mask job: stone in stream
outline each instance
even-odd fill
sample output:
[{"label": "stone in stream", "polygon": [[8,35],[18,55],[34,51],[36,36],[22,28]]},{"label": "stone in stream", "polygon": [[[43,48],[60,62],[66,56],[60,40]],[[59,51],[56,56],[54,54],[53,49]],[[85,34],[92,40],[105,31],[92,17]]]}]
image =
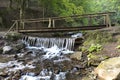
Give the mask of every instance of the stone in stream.
[{"label": "stone in stream", "polygon": [[81,60],[82,54],[82,52],[77,52],[73,53],[70,57],[71,58],[79,60]]},{"label": "stone in stream", "polygon": [[102,61],[95,70],[95,72],[98,76],[100,79],[101,80],[120,80],[120,57],[116,57],[112,58]]},{"label": "stone in stream", "polygon": [[0,72],[0,76],[3,77],[7,77],[9,75],[5,72]]},{"label": "stone in stream", "polygon": [[25,48],[25,44],[21,43],[23,42],[19,42],[13,46],[13,48],[15,51],[19,51]]},{"label": "stone in stream", "polygon": [[4,45],[5,43],[5,41],[4,40],[0,40],[0,47]]},{"label": "stone in stream", "polygon": [[10,46],[4,46],[3,49],[3,54],[9,53],[12,49],[12,47]]},{"label": "stone in stream", "polygon": [[5,39],[11,41],[16,41],[20,39],[21,39],[22,35],[19,33],[15,32],[11,32],[11,33],[5,35],[4,38]]},{"label": "stone in stream", "polygon": [[0,46],[0,55],[3,51],[3,50]]}]

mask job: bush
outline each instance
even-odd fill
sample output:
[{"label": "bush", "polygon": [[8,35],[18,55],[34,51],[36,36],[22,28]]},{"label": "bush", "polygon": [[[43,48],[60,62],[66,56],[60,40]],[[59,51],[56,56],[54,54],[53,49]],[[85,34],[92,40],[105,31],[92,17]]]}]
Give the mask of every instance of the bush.
[{"label": "bush", "polygon": [[120,49],[120,45],[119,45],[115,48]]},{"label": "bush", "polygon": [[113,41],[112,34],[106,32],[96,31],[92,32],[94,31],[90,32],[87,32],[85,35],[85,40],[84,45],[90,45],[94,43],[98,44],[102,44],[107,43]]},{"label": "bush", "polygon": [[94,52],[98,52],[102,50],[102,45],[98,44],[91,44],[91,45],[88,49],[88,50],[90,53]]},{"label": "bush", "polygon": [[5,38],[8,40],[13,41],[15,41],[21,38],[21,35],[18,33],[9,33],[11,34],[7,34]]}]

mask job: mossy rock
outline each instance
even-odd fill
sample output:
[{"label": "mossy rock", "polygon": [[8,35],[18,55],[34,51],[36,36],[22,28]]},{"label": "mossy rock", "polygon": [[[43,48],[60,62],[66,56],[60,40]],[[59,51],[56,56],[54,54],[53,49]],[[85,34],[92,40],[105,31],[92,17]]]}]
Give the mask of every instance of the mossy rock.
[{"label": "mossy rock", "polygon": [[12,41],[15,41],[20,39],[21,37],[22,39],[22,35],[20,33],[12,32],[14,33],[10,33],[5,36],[5,39]]},{"label": "mossy rock", "polygon": [[100,54],[96,54],[90,53],[87,55],[88,61],[88,66],[92,65],[93,66],[98,66],[100,62],[104,60],[110,58],[108,56]]},{"label": "mossy rock", "polygon": [[0,49],[0,54],[2,54],[3,50],[1,46]]},{"label": "mossy rock", "polygon": [[101,80],[101,79],[105,80],[109,80],[107,79],[112,80],[120,80],[120,76],[119,78],[120,74],[120,57],[113,57],[115,58],[110,58],[101,62],[95,70],[95,72],[98,76],[100,79]]},{"label": "mossy rock", "polygon": [[114,41],[113,40],[112,34],[108,33],[109,32],[99,31],[93,31],[95,32],[91,31],[90,32],[86,32],[85,36],[85,40],[83,44],[84,45],[90,45],[94,43],[97,44],[102,44],[110,42]]}]

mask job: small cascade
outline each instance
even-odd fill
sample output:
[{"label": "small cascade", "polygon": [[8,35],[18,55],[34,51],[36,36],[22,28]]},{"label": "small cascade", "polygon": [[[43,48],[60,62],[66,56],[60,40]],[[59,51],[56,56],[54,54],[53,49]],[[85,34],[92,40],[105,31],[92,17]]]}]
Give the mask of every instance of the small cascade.
[{"label": "small cascade", "polygon": [[58,48],[63,49],[73,50],[75,41],[75,38],[46,38],[32,37],[24,36],[23,40],[22,41],[29,46],[43,47],[48,48],[52,47],[52,46],[56,45]]},{"label": "small cascade", "polygon": [[47,69],[43,69],[40,73],[39,75],[35,76],[35,74],[33,73],[27,73],[27,74],[22,76],[19,80],[65,80],[66,78],[66,72],[60,72],[56,74],[52,72],[54,71],[51,71]]}]

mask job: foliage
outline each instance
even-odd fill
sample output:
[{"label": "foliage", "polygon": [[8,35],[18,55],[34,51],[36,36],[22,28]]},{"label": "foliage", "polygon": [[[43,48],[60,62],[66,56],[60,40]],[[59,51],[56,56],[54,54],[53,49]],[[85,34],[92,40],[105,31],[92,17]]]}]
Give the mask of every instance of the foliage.
[{"label": "foliage", "polygon": [[100,31],[93,31],[95,32],[91,31],[90,32],[86,32],[85,36],[85,40],[83,44],[83,45],[87,46],[85,45],[90,45],[94,43],[95,44],[104,44],[110,42],[112,42],[113,41],[112,34],[108,33],[103,31],[104,32]]},{"label": "foliage", "polygon": [[10,41],[15,41],[21,38],[21,34],[17,33],[10,33],[6,35],[5,39],[6,39]]},{"label": "foliage", "polygon": [[110,58],[108,56],[100,54],[96,54],[90,53],[87,55],[88,62],[88,66],[92,65],[97,66],[98,66],[99,63],[104,60]]},{"label": "foliage", "polygon": [[83,13],[83,9],[82,6],[78,5],[80,6],[77,6],[69,0],[39,0],[40,5],[42,5],[46,10],[44,11],[46,11],[50,10],[48,11],[54,14],[54,15],[63,16],[68,16],[76,14],[82,14]]},{"label": "foliage", "polygon": [[96,63],[99,58],[100,57],[94,54],[90,53],[87,55],[87,61],[88,59],[87,65],[90,66],[92,64],[96,64]]},{"label": "foliage", "polygon": [[91,44],[91,45],[88,49],[88,50],[90,53],[95,52],[101,51],[102,49],[102,45],[98,44]]},{"label": "foliage", "polygon": [[95,54],[89,53],[87,56],[88,60],[93,59],[95,59],[97,56]]},{"label": "foliage", "polygon": [[[78,15],[91,13],[108,12],[115,11],[116,13],[115,15],[111,15],[113,20],[110,22],[115,22],[120,24],[120,0],[9,0],[10,4],[9,5],[11,9],[21,10],[19,12],[20,15],[19,16],[20,20],[22,18],[26,18],[23,16],[27,16],[25,14],[26,8],[28,8],[31,6],[28,4],[34,4],[35,1],[39,7],[38,9],[36,6],[33,6],[37,8],[34,10],[40,9],[42,9],[37,11],[42,11],[40,15],[43,15],[43,17],[47,17],[60,16],[68,16],[75,15],[80,14]],[[88,22],[87,19],[84,19],[80,20],[80,18],[77,22],[76,20],[69,17],[69,18],[65,20],[70,23],[69,24],[72,26],[74,25],[77,26],[85,24],[85,25],[89,23]],[[93,19],[92,22],[96,25],[97,25],[99,21],[96,21],[96,19]],[[9,12],[4,12],[7,13]],[[33,14],[35,13],[30,13]],[[1,14],[0,16],[2,16]],[[16,19],[18,19],[17,17]],[[71,23],[72,22],[74,23]]]},{"label": "foliage", "polygon": [[119,45],[115,48],[120,49],[120,45]]},{"label": "foliage", "polygon": [[[10,0],[10,5],[9,5],[11,9],[18,9],[19,11],[19,18],[21,19],[25,17],[25,11],[27,10],[25,10],[28,6],[28,4],[30,0]],[[16,6],[15,7],[12,5],[16,4]]]}]

